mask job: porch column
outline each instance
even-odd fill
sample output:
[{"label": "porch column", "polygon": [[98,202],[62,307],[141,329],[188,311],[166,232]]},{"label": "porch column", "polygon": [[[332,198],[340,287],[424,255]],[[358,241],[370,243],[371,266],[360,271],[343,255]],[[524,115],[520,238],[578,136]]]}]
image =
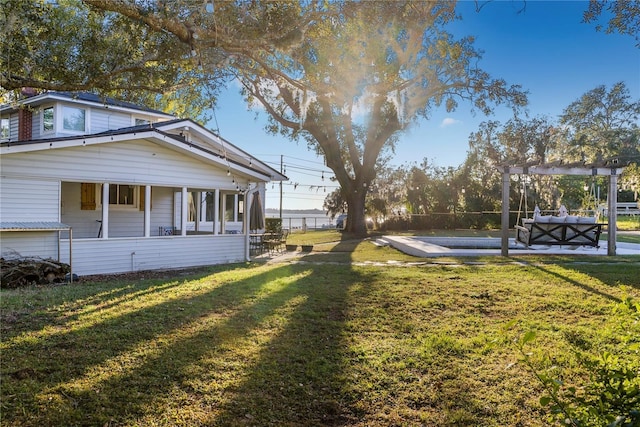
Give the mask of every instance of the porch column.
[{"label": "porch column", "polygon": [[250,241],[249,216],[248,207],[252,206],[253,200],[253,192],[250,192],[250,183],[249,183],[246,190],[243,194],[243,201],[244,205],[243,214],[243,232],[245,239],[245,261],[251,261],[250,252]]},{"label": "porch column", "polygon": [[616,170],[613,168],[609,177],[608,202],[608,244],[607,255],[611,256],[616,255],[616,240],[617,218],[617,177]]},{"label": "porch column", "polygon": [[233,212],[234,218],[234,222],[238,222],[238,209],[235,207],[238,207],[238,194],[235,194],[234,197],[234,207]]},{"label": "porch column", "polygon": [[150,225],[151,217],[150,219],[151,201],[151,186],[146,184],[145,188],[145,192],[144,215],[144,237],[150,237]]},{"label": "porch column", "polygon": [[226,204],[227,200],[226,194],[225,194],[221,196],[221,204],[220,202],[221,208],[221,212],[222,214],[220,220],[220,230],[221,234],[224,234],[226,227],[226,208],[227,210]]},{"label": "porch column", "polygon": [[510,177],[509,168],[505,166],[502,178],[502,204],[501,227],[501,256],[509,256],[508,250],[509,242],[509,204],[510,182]]},{"label": "porch column", "polygon": [[182,187],[181,198],[181,235],[186,237],[187,233],[187,220],[188,212],[187,187]]},{"label": "porch column", "polygon": [[202,192],[196,192],[195,194],[195,198],[194,202],[195,206],[195,230],[196,232],[200,231],[201,211],[203,210],[201,209],[202,203]]},{"label": "porch column", "polygon": [[109,206],[110,202],[109,195],[109,183],[105,182],[102,186],[102,215],[101,219],[102,232],[101,239],[108,239],[109,221]]},{"label": "porch column", "polygon": [[213,206],[214,212],[214,235],[218,235],[220,230],[220,226],[219,222],[220,218],[219,216],[220,208],[219,201],[220,193],[219,189],[216,188],[214,192],[214,208]]}]

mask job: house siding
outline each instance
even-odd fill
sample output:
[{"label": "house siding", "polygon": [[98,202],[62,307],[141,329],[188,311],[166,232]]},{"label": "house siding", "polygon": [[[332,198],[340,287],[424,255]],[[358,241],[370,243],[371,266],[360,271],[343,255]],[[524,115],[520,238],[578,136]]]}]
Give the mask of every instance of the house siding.
[{"label": "house siding", "polygon": [[[0,181],[0,218],[3,222],[18,221],[51,221],[55,222],[60,221],[59,208],[59,180],[38,179],[25,177],[19,178],[1,176]],[[3,158],[2,170],[3,175],[6,175],[7,163]]]},{"label": "house siding", "polygon": [[[42,119],[43,115],[42,112],[42,108],[39,108],[33,112],[32,119],[32,139],[39,139],[43,138],[42,127]],[[52,135],[48,134],[45,136],[49,137]]]},{"label": "house siding", "polygon": [[[212,165],[196,161],[191,157],[149,141],[138,140],[113,143],[44,150],[26,153],[4,154],[10,161],[3,162],[3,174],[10,176],[21,176],[26,170],[34,177],[58,177],[63,181],[124,183],[131,184],[169,186],[185,186],[193,188],[210,189],[216,188],[235,190],[235,185],[222,169]],[[39,168],[32,168],[35,163]]]},{"label": "house siding", "polygon": [[[82,275],[119,273],[137,271],[193,267],[244,261],[245,247],[245,235],[205,235],[188,237],[178,236],[155,237],[146,239],[139,238],[73,240],[73,269],[75,274]],[[61,258],[62,262],[68,262],[68,240],[63,240],[61,248]]]},{"label": "house siding", "polygon": [[24,232],[0,232],[0,255],[8,259],[16,256],[23,257],[37,257],[58,259],[58,232],[38,232],[26,231]]},{"label": "house siding", "polygon": [[131,114],[128,114],[111,110],[97,109],[91,109],[91,133],[97,133],[109,130],[124,128],[132,126],[132,121]]}]

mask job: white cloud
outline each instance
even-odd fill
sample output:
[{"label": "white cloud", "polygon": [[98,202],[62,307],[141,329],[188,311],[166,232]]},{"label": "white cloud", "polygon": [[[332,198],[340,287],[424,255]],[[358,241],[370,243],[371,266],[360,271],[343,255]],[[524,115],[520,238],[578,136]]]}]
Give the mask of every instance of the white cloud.
[{"label": "white cloud", "polygon": [[462,123],[462,121],[447,117],[441,122],[440,127],[443,128],[455,125],[461,123]]}]

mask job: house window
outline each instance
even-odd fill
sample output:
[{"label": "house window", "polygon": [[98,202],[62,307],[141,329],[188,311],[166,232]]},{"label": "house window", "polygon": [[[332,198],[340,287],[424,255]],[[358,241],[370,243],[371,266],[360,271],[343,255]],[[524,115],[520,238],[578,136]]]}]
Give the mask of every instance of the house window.
[{"label": "house window", "polygon": [[210,222],[214,221],[214,216],[215,196],[215,192],[207,192],[205,196],[204,204],[205,206],[205,220]]},{"label": "house window", "polygon": [[234,221],[234,207],[235,195],[233,194],[227,194],[225,197],[225,221],[229,222]]},{"label": "house window", "polygon": [[224,217],[227,222],[235,221],[239,222],[243,220],[244,208],[244,203],[242,195],[231,194],[227,194],[225,197],[225,213]]},{"label": "house window", "polygon": [[198,197],[198,193],[194,192],[189,192],[188,195],[187,199],[188,209],[188,214],[187,221],[191,222],[195,222],[196,220],[196,216],[197,212],[196,205]]},{"label": "house window", "polygon": [[1,119],[0,120],[0,139],[10,139],[10,126],[9,119],[7,118],[3,118]]},{"label": "house window", "polygon": [[136,195],[136,186],[111,184],[109,187],[109,204],[113,206],[134,207],[136,206],[135,193]]},{"label": "house window", "polygon": [[135,118],[135,126],[147,125],[150,124],[150,121],[146,119],[139,118]]},{"label": "house window", "polygon": [[49,132],[54,130],[54,108],[52,105],[51,107],[47,107],[43,109],[43,132]]},{"label": "house window", "polygon": [[63,106],[62,110],[63,116],[63,129],[65,130],[83,132],[85,131],[85,110],[80,108],[73,107]]}]

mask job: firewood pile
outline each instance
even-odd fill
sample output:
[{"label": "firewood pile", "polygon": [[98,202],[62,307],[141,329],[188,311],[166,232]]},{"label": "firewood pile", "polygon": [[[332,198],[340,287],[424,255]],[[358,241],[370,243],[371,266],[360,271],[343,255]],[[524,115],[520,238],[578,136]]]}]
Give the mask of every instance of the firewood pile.
[{"label": "firewood pile", "polygon": [[0,288],[16,288],[36,284],[48,284],[65,282],[70,272],[70,265],[51,259],[45,259],[37,257],[22,257],[9,259],[0,258]]}]

